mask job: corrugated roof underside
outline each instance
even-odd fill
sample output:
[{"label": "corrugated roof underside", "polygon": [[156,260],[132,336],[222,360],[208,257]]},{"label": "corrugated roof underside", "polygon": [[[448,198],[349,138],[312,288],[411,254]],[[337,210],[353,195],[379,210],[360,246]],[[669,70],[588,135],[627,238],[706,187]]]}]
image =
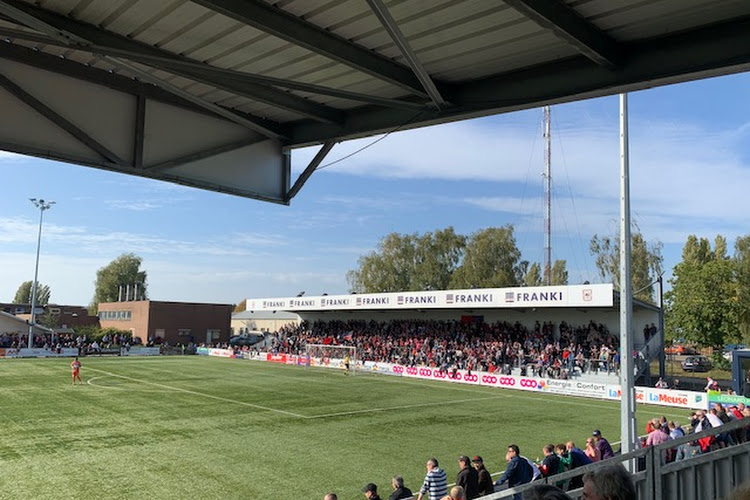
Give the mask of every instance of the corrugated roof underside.
[{"label": "corrugated roof underside", "polygon": [[[392,98],[405,96],[403,90],[380,79],[186,0],[161,1],[131,0],[24,0],[45,8],[137,41],[216,67],[315,84],[356,92]],[[389,1],[385,4],[429,74],[435,79],[447,82],[464,82],[578,55],[576,49],[499,0],[432,0],[428,2]],[[729,19],[747,12],[747,0],[730,0],[719,2],[699,0],[566,0],[580,15],[619,42],[627,42],[659,36]],[[268,3],[372,51],[405,65],[405,61],[389,35],[364,0],[334,0],[323,2],[291,0]],[[301,115],[164,71],[141,66],[156,77],[206,100],[280,122],[299,120]],[[84,51],[25,43],[50,53],[107,70],[113,69],[113,65]],[[345,99],[297,92],[292,93],[332,107],[348,109],[359,104]],[[128,75],[127,71],[114,68],[116,72]]]}]

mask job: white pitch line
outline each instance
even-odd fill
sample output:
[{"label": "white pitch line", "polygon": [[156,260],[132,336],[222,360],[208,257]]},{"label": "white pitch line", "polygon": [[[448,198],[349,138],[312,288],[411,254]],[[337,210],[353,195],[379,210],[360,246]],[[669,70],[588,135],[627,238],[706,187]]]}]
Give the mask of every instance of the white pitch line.
[{"label": "white pitch line", "polygon": [[381,412],[393,410],[408,409],[413,408],[446,405],[457,403],[472,402],[484,400],[497,399],[505,396],[496,395],[482,398],[473,398],[461,400],[453,400],[437,402],[387,407],[371,408],[362,410],[358,410],[317,415],[305,417],[308,419],[315,419],[340,416],[369,413]]},{"label": "white pitch line", "polygon": [[268,407],[221,397],[171,386],[139,379],[117,374],[94,368],[89,367],[88,370],[95,371],[111,376],[140,383],[171,390],[199,396],[207,398],[254,408],[286,415],[297,418],[301,418],[305,419],[309,417],[295,413]]}]

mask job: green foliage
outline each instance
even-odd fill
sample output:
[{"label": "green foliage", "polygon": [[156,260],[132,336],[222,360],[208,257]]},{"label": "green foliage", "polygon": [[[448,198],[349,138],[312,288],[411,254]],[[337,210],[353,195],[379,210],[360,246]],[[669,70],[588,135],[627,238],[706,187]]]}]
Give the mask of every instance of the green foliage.
[{"label": "green foliage", "polygon": [[568,273],[566,267],[566,260],[555,260],[552,266],[551,272],[551,276],[550,285],[568,285]]},{"label": "green foliage", "polygon": [[731,361],[724,358],[720,350],[715,350],[711,358],[713,369],[721,370],[726,371],[731,371]]},{"label": "green foliage", "polygon": [[120,287],[124,287],[138,285],[139,289],[139,294],[143,299],[147,299],[147,287],[146,283],[147,275],[146,271],[141,271],[140,266],[142,262],[141,258],[132,253],[127,253],[121,255],[106,266],[97,270],[97,278],[95,284],[95,293],[89,308],[90,312],[94,314],[98,312],[98,304],[102,302],[114,302],[118,300]]},{"label": "green foliage", "polygon": [[670,281],[672,288],[665,296],[665,325],[667,338],[677,338],[681,337],[699,344],[719,347],[728,342],[736,342],[740,340],[738,321],[742,308],[739,300],[737,276],[737,260],[729,258],[726,254],[726,240],[720,236],[716,238],[713,251],[708,240],[690,235],[683,250],[683,260],[674,268],[673,277]]},{"label": "green foliage", "polygon": [[36,319],[37,323],[47,328],[53,329],[59,327],[60,323],[60,314],[52,314],[48,308],[45,312]]},{"label": "green foliage", "polygon": [[73,327],[76,336],[80,335],[84,335],[89,339],[99,341],[106,335],[112,336],[116,334],[121,336],[123,335],[131,339],[132,333],[128,330],[122,330],[111,327],[104,328],[94,325],[82,325]]},{"label": "green foliage", "polygon": [[[654,243],[648,243],[643,236],[637,226],[631,233],[631,285],[635,298],[654,303],[654,288],[653,284],[662,273],[663,268],[662,243],[658,241]],[[601,238],[595,234],[590,243],[590,252],[596,258],[595,263],[603,279],[612,279],[615,289],[619,289],[620,277],[620,238],[619,233],[613,236],[605,236]]]},{"label": "green foliage", "polygon": [[451,279],[450,288],[456,289],[487,288],[517,286],[522,282],[522,267],[520,259],[521,255],[514,237],[514,229],[512,225],[508,225],[501,227],[494,227],[478,231],[470,236],[462,263],[456,270]]},{"label": "green foliage", "polygon": [[735,248],[734,260],[736,267],[738,314],[738,330],[743,343],[750,345],[750,235],[736,239]]},{"label": "green foliage", "polygon": [[465,245],[465,237],[455,233],[453,227],[432,233],[404,235],[392,233],[384,237],[380,242],[377,250],[359,258],[358,269],[347,272],[347,277],[351,291],[361,293],[409,291],[446,288],[461,256]]},{"label": "green foliage", "polygon": [[[31,304],[32,300],[32,285],[33,281],[29,280],[22,283],[18,288],[14,297],[13,302],[19,304]],[[36,305],[43,305],[41,306],[48,305],[51,294],[50,286],[37,282],[37,288]]]},{"label": "green foliage", "polygon": [[521,265],[522,277],[523,275],[522,281],[524,285],[530,287],[535,286],[539,286],[542,284],[541,267],[539,263],[533,263],[529,266],[528,261],[522,261]]}]

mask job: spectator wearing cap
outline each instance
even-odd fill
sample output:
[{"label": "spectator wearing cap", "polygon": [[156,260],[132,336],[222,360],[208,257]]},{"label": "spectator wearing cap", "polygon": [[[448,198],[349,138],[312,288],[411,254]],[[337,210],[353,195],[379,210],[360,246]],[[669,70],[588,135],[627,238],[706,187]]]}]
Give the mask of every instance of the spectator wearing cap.
[{"label": "spectator wearing cap", "polygon": [[362,491],[365,497],[369,500],[381,500],[377,492],[377,486],[373,483],[369,483],[363,487]]},{"label": "spectator wearing cap", "polygon": [[411,498],[413,495],[412,491],[404,486],[404,481],[403,477],[397,475],[392,478],[392,487],[394,491],[390,495],[388,500],[398,500],[402,499]]},{"label": "spectator wearing cap", "polygon": [[600,452],[602,461],[603,460],[614,457],[614,453],[612,448],[609,442],[602,435],[600,430],[594,430],[592,435],[596,440],[596,447]]},{"label": "spectator wearing cap", "polygon": [[478,475],[478,492],[480,497],[494,493],[494,487],[491,475],[485,467],[483,463],[483,459],[481,456],[475,455],[472,460],[473,465]]},{"label": "spectator wearing cap", "polygon": [[439,464],[437,459],[433,457],[428,460],[426,464],[427,473],[424,480],[423,484],[417,497],[417,500],[422,500],[426,493],[428,495],[429,500],[439,500],[443,497],[448,494],[447,485],[447,477],[445,471],[439,468]]},{"label": "spectator wearing cap", "polygon": [[460,456],[458,460],[459,470],[456,481],[456,485],[460,486],[464,489],[467,500],[473,500],[479,496],[478,473],[471,465],[471,461],[468,456]]},{"label": "spectator wearing cap", "polygon": [[[528,462],[521,457],[519,447],[514,444],[510,444],[506,456],[508,463],[506,469],[495,483],[498,486],[508,482],[508,486],[512,488],[519,485],[531,482],[533,475],[533,471]],[[521,500],[522,496],[520,492],[513,495],[513,500]]]}]

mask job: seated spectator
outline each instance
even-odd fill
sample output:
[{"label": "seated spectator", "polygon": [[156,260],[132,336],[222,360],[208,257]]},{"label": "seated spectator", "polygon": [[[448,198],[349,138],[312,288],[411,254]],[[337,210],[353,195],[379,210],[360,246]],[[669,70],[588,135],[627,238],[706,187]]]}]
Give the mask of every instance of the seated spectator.
[{"label": "seated spectator", "polygon": [[637,500],[637,496],[635,486],[631,475],[621,464],[608,464],[593,470],[585,474],[583,478],[584,483],[582,499],[587,500]]}]

